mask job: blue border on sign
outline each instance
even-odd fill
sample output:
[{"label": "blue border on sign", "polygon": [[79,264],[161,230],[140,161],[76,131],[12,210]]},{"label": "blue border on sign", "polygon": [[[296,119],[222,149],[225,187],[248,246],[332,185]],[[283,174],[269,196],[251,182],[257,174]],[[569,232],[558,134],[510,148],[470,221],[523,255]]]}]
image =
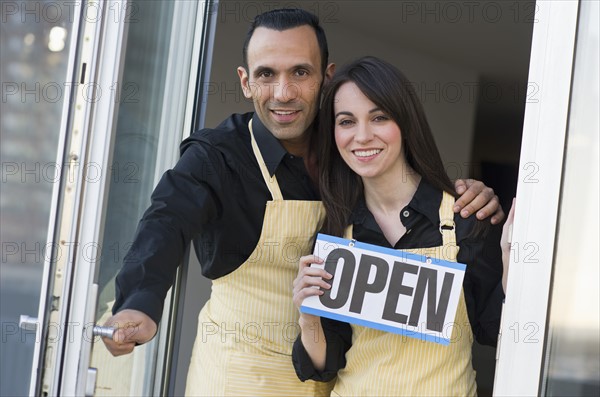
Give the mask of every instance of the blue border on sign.
[{"label": "blue border on sign", "polygon": [[328,318],[371,328],[383,331],[402,335],[418,339],[436,343],[447,346],[451,343],[449,339],[423,333],[410,331],[404,328],[400,328],[378,323],[340,314],[304,306],[300,307],[301,312],[309,314]]},{"label": "blue border on sign", "polygon": [[[354,247],[357,248],[376,252],[397,257],[404,259],[408,259],[423,263],[423,255],[419,255],[404,251],[386,247],[379,246],[371,244],[354,241]],[[317,236],[317,240],[328,242],[340,245],[348,248],[353,241],[343,238],[319,233]],[[462,271],[466,271],[466,265],[458,262],[452,262],[437,258],[431,258],[436,261],[430,264],[434,266],[440,266],[454,269]]]}]

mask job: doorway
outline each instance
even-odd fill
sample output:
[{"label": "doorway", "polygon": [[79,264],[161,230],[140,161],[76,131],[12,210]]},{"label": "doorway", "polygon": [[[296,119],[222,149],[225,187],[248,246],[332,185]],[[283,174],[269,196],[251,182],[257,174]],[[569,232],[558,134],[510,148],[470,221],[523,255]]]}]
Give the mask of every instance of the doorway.
[{"label": "doorway", "polygon": [[[331,62],[341,65],[362,55],[373,55],[388,60],[400,68],[414,85],[424,107],[447,171],[451,179],[472,177],[481,180],[496,191],[507,213],[516,190],[523,119],[526,101],[535,99],[536,87],[528,84],[528,72],[532,33],[536,9],[535,1],[511,2],[483,1],[471,2],[417,1],[326,1],[256,2],[220,1],[218,6],[211,78],[202,83],[207,93],[205,126],[214,127],[230,114],[252,111],[252,103],[244,98],[235,68],[242,64],[242,45],[248,27],[257,14],[276,8],[299,7],[315,13],[319,17],[327,35]],[[179,351],[172,386],[173,394],[183,394],[192,345],[196,334],[197,314],[208,297],[211,284],[202,278],[195,255],[191,255],[188,278],[196,286],[185,291]],[[474,344],[473,361],[477,371],[478,395],[492,395],[495,364],[495,348]]]}]

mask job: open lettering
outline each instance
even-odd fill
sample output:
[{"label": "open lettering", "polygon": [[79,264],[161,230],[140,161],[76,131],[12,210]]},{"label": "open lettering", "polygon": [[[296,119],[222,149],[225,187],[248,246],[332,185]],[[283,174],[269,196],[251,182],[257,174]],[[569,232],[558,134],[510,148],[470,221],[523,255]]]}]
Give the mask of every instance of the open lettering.
[{"label": "open lettering", "polygon": [[[350,298],[349,312],[358,314],[362,313],[366,294],[376,294],[381,293],[388,287],[382,312],[381,318],[400,324],[418,326],[425,297],[427,293],[426,320],[426,329],[441,332],[447,312],[454,279],[454,275],[451,271],[444,274],[442,284],[438,295],[438,270],[426,267],[422,267],[395,260],[391,266],[382,258],[363,253],[356,269],[356,258],[354,253],[344,248],[337,248],[330,252],[325,261],[325,270],[331,274],[336,274],[339,281],[336,288],[324,290],[324,294],[319,297],[320,302],[326,307],[332,309],[339,309],[345,306]],[[402,295],[412,297],[412,305],[409,313],[397,313],[398,301]],[[415,275],[417,279],[415,288],[405,284],[406,273]],[[341,264],[341,270],[337,271]]]}]

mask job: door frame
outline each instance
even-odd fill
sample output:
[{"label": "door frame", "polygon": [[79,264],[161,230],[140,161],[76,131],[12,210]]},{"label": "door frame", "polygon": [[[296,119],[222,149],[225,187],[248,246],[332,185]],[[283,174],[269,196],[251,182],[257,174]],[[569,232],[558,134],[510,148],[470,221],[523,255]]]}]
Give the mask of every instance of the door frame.
[{"label": "door frame", "polygon": [[557,226],[570,96],[579,1],[536,1],[536,7],[528,83],[528,91],[521,148],[515,218],[512,235],[510,270],[508,278],[506,300],[503,311],[496,358],[497,362],[493,394],[499,396],[516,395],[539,395],[546,342],[546,327]]},{"label": "door frame", "polygon": [[[59,146],[56,163],[63,167],[56,167],[55,184],[53,190],[48,231],[47,246],[53,248],[45,256],[36,334],[37,342],[34,351],[30,389],[30,395],[48,394],[53,395],[63,394],[63,366],[65,362],[65,352],[72,349],[72,342],[81,343],[82,322],[78,324],[70,321],[70,310],[71,286],[76,268],[72,265],[77,260],[79,248],[78,222],[84,191],[85,164],[89,164],[86,148],[92,107],[98,93],[97,86],[88,83],[94,81],[97,49],[101,37],[102,13],[107,11],[98,0],[76,2],[73,6],[73,20],[66,79],[70,84],[70,89],[65,91],[60,130]],[[74,394],[74,388],[66,387]],[[51,335],[51,329],[55,329],[55,334]],[[73,338],[78,332],[80,337]]]}]

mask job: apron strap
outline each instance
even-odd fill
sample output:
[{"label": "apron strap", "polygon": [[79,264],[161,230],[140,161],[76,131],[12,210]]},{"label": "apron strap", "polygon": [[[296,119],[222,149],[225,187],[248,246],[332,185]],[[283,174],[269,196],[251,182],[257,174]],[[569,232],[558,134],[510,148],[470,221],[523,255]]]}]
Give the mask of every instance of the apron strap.
[{"label": "apron strap", "polygon": [[353,224],[351,224],[345,229],[344,233],[343,238],[350,240],[354,239],[353,238]]},{"label": "apron strap", "polygon": [[442,200],[439,211],[440,220],[440,224],[439,229],[442,235],[443,239],[443,244],[445,247],[450,245],[452,246],[456,246],[455,224],[454,219],[454,213],[453,208],[455,201],[454,197],[450,194],[444,191]]},{"label": "apron strap", "polygon": [[282,194],[277,181],[275,175],[271,176],[265,163],[257,143],[254,136],[252,126],[252,118],[248,124],[249,131],[250,131],[252,147],[255,157],[257,160],[264,180],[271,194],[274,201],[282,201],[283,199]]}]

